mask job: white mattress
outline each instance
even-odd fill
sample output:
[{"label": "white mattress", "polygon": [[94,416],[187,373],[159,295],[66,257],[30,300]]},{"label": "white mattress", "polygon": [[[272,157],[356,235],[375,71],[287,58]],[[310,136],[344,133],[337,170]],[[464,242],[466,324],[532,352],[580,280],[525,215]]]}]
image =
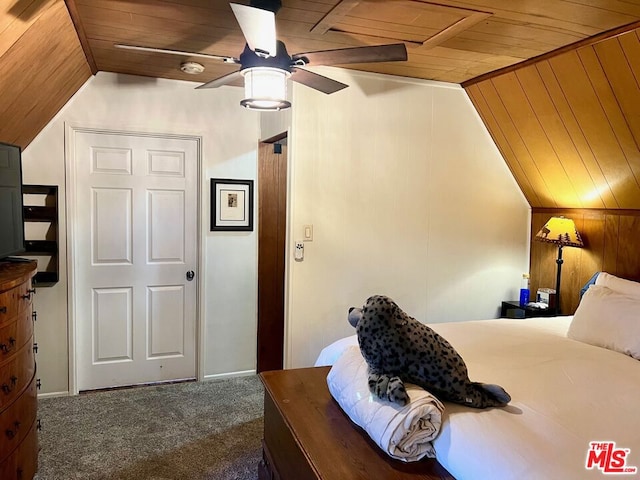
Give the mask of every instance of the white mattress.
[{"label": "white mattress", "polygon": [[[448,340],[463,357],[468,367],[471,380],[499,384],[510,393],[513,401],[505,408],[478,410],[446,402],[441,433],[434,442],[438,461],[459,480],[533,479],[537,480],[607,478],[599,469],[587,470],[585,465],[589,443],[593,441],[615,441],[617,448],[629,449],[626,466],[640,467],[640,362],[622,354],[565,338],[572,317],[551,317],[517,320],[506,319],[436,324],[429,325]],[[357,344],[356,336],[341,340],[324,349],[315,365],[331,365],[347,344]],[[628,475],[618,475],[623,478],[633,478]]]}]

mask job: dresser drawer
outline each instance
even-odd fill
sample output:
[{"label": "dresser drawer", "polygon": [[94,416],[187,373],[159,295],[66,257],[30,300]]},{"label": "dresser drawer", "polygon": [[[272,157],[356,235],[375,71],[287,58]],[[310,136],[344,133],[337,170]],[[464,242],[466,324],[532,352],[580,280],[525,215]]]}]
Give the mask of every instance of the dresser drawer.
[{"label": "dresser drawer", "polygon": [[0,327],[11,321],[17,314],[26,310],[30,310],[34,293],[31,284],[31,280],[29,280],[11,289],[0,292]]},{"label": "dresser drawer", "polygon": [[25,310],[3,326],[0,326],[0,365],[15,355],[17,351],[31,339],[33,332],[33,322],[30,310]]},{"label": "dresser drawer", "polygon": [[37,470],[38,452],[38,446],[36,422],[34,421],[23,441],[4,461],[0,462],[0,479],[5,480],[14,480],[31,479],[35,474]]},{"label": "dresser drawer", "polygon": [[3,461],[18,447],[29,432],[30,427],[36,419],[37,407],[37,398],[35,377],[31,377],[31,382],[27,390],[3,411],[0,420],[0,462]]},{"label": "dresser drawer", "polygon": [[[11,360],[0,365],[0,412],[9,405],[27,386],[33,377],[35,372],[35,363],[33,347],[30,338],[27,343],[13,355]],[[0,430],[1,435],[4,430]]]}]

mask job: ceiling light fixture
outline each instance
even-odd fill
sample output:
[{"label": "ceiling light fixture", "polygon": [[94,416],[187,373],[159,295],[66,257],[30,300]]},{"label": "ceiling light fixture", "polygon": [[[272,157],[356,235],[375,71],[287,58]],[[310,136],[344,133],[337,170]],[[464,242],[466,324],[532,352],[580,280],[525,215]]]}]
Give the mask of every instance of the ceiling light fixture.
[{"label": "ceiling light fixture", "polygon": [[205,68],[202,64],[195,62],[191,61],[187,61],[180,64],[180,70],[185,73],[195,75],[204,72]]},{"label": "ceiling light fixture", "polygon": [[289,71],[277,68],[269,67],[253,67],[242,70],[242,74],[244,78],[245,98],[240,102],[242,106],[252,110],[271,111],[277,111],[288,108],[292,105],[287,99],[287,86],[288,78],[292,75]]},{"label": "ceiling light fixture", "polygon": [[[277,39],[275,25],[275,13],[281,5],[281,0],[250,0],[250,5],[231,3],[230,6],[246,41],[245,48],[238,58],[234,57],[153,47],[121,44],[114,44],[118,48],[154,52],[223,61],[228,64],[240,65],[238,69],[202,84],[197,89],[217,88],[226,85],[236,85],[243,77],[246,95],[240,104],[246,108],[264,111],[276,111],[290,107],[291,103],[286,98],[287,82],[291,80],[327,94],[332,94],[349,86],[343,83],[305,69],[306,66],[399,61],[406,61],[408,57],[405,43],[340,48],[289,55],[283,42]],[[267,83],[272,90],[267,91]]]}]

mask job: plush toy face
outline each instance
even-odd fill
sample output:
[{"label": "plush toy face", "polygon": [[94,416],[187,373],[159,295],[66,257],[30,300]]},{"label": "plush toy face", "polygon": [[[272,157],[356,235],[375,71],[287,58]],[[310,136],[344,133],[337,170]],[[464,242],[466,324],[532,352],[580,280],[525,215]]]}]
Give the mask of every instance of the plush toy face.
[{"label": "plush toy face", "polygon": [[409,316],[392,300],[385,296],[377,295],[369,298],[362,308],[353,308],[349,310],[348,320],[356,329],[361,352],[369,367],[369,386],[372,392],[379,397],[404,405],[409,401],[404,388],[404,381],[419,385],[442,399],[478,408],[493,406],[504,406],[511,398],[501,387],[473,382],[469,380],[466,366],[462,358],[446,340],[426,325]]}]

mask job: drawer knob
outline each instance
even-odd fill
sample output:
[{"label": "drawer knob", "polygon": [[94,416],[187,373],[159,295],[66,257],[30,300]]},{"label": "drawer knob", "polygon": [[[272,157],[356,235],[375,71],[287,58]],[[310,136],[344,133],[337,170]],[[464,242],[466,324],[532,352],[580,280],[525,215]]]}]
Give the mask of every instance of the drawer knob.
[{"label": "drawer knob", "polygon": [[28,289],[26,294],[21,296],[23,299],[30,300],[32,294],[35,295],[36,291],[33,287],[32,289]]},{"label": "drawer knob", "polygon": [[7,313],[7,307],[5,306],[0,306],[0,313],[4,313],[3,314]]},{"label": "drawer knob", "polygon": [[8,383],[3,383],[1,387],[0,387],[2,390],[6,395],[10,394],[13,390],[17,383],[18,378],[15,376],[11,376],[10,381],[10,385],[6,384]]},{"label": "drawer knob", "polygon": [[13,439],[18,433],[20,425],[20,421],[15,421],[14,424],[14,428],[12,429],[9,428],[5,430],[5,433],[8,439]]},{"label": "drawer knob", "polygon": [[0,351],[2,351],[4,355],[12,351],[15,346],[16,342],[15,338],[11,337],[9,337],[8,341],[8,345],[4,343],[0,343]]}]

